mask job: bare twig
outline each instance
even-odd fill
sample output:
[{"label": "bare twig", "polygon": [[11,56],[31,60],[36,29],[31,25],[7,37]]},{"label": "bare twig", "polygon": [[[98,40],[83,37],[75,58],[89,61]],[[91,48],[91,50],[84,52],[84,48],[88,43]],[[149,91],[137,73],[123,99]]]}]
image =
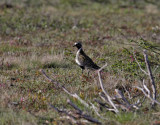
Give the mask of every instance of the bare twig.
[{"label": "bare twig", "polygon": [[156,66],[156,67],[153,72],[153,75],[159,67],[160,66]]},{"label": "bare twig", "polygon": [[107,62],[105,65],[98,70],[98,73],[100,85],[103,92],[107,98],[110,104],[114,109],[114,110],[117,114],[119,111],[113,102],[111,98],[107,92],[105,91],[102,80],[101,76],[101,72],[100,74],[101,70],[102,70],[107,66]]},{"label": "bare twig", "polygon": [[109,107],[104,103],[97,99],[95,99],[95,103],[96,102],[101,106],[108,109]]},{"label": "bare twig", "polygon": [[[74,104],[69,100],[67,100],[68,104],[70,104],[77,112],[78,110],[77,115],[79,115],[79,118],[83,118],[93,123],[100,124],[102,123],[88,115],[84,114],[82,110],[81,110]],[[59,109],[54,106],[50,104],[51,107],[56,111],[61,114],[67,115],[69,117],[64,117],[71,120],[72,122],[77,123],[75,119],[76,119],[78,118],[70,114],[74,114],[71,112],[70,113],[65,110]]]},{"label": "bare twig", "polygon": [[51,108],[52,108],[59,113],[64,114],[74,119],[77,118],[75,117],[65,110],[59,109],[54,106],[50,104],[49,104]]},{"label": "bare twig", "polygon": [[[112,106],[108,100],[108,98],[105,96],[105,94],[102,92],[99,93],[99,95],[103,101],[107,103],[108,105],[106,106],[107,110],[109,110],[109,111],[113,111],[114,113],[116,113],[114,108],[112,109],[112,108],[110,108],[109,106]],[[117,107],[122,107],[120,105],[123,104],[118,99],[120,99],[121,97],[112,97],[111,99],[112,99],[112,101],[116,102],[115,106],[117,106]],[[119,98],[117,99],[117,98]],[[126,110],[126,108],[125,109]],[[108,108],[107,107],[108,107]]]},{"label": "bare twig", "polygon": [[142,68],[136,57],[134,51],[133,54],[135,60],[139,67],[141,71],[147,75],[149,74],[144,70]]},{"label": "bare twig", "polygon": [[[51,82],[55,84],[55,85],[59,87],[66,93],[72,97],[73,97],[79,100],[85,107],[90,108],[89,104],[88,104],[83,100],[75,93],[73,94],[68,91],[64,86],[60,86],[62,85],[56,81],[55,81],[48,77],[44,71],[42,69],[41,71],[46,78]],[[94,119],[93,119],[87,115],[82,115],[82,112],[75,104],[71,103],[72,102],[68,100],[68,103],[77,110],[79,114],[81,114],[83,118],[88,119],[86,120],[99,124],[101,123],[99,122]],[[95,106],[94,108],[92,103],[92,107],[98,116],[100,116],[100,113],[99,115],[98,111],[95,110]],[[62,111],[57,109],[57,108],[54,107],[54,109],[55,109],[60,112],[62,112]],[[68,115],[67,112],[66,114]],[[65,113],[64,111],[63,113]]]},{"label": "bare twig", "polygon": [[110,104],[107,98],[102,91],[101,93],[100,91],[99,95],[103,101],[107,103],[109,106]]},{"label": "bare twig", "polygon": [[132,105],[135,106],[141,106],[144,101],[145,101],[146,97],[145,95],[142,100],[141,102],[139,98],[138,101],[134,104]]},{"label": "bare twig", "polygon": [[138,105],[132,104],[130,104],[127,99],[126,99],[121,91],[117,89],[115,89],[115,90],[119,97],[121,97],[121,98],[125,103],[124,105],[123,103],[119,101],[120,105],[120,107],[123,109],[127,109],[125,110],[129,111],[134,108],[136,109],[140,109],[136,106]]},{"label": "bare twig", "polygon": [[98,116],[103,119],[106,119],[104,118],[99,114],[98,109],[94,104],[90,102],[92,108],[96,114]]},{"label": "bare twig", "polygon": [[[143,51],[143,52],[145,60],[146,65],[147,67],[148,73],[151,83],[153,94],[152,92],[153,100],[157,100],[156,99],[156,87],[153,75],[149,64],[148,56],[145,49],[144,51]],[[154,101],[152,103],[152,105],[154,105]]]},{"label": "bare twig", "polygon": [[118,94],[127,105],[127,106],[131,106],[130,105],[127,99],[126,99],[121,91],[117,89],[115,89],[116,94]]},{"label": "bare twig", "polygon": [[82,113],[82,110],[78,108],[79,107],[74,104],[75,103],[70,102],[72,101],[68,99],[67,102],[69,104],[73,107],[75,108],[73,109],[75,109],[79,112],[77,113]]},{"label": "bare twig", "polygon": [[156,87],[153,75],[151,69],[150,65],[149,64],[148,56],[146,50],[143,50],[144,60],[145,58],[145,63],[147,68],[147,72],[141,68],[141,67],[135,56],[135,54],[133,53],[135,60],[139,66],[139,67],[141,70],[142,71],[148,76],[149,76],[151,82],[152,90],[152,96],[151,98],[151,93],[149,89],[147,87],[144,82],[144,79],[143,82],[143,88],[137,87],[137,88],[143,92],[144,95],[145,93],[145,97],[146,96],[152,100],[152,105],[153,107],[156,102],[158,104],[156,100],[157,92],[156,91]]},{"label": "bare twig", "polygon": [[77,112],[78,110],[78,115],[79,113],[80,117],[85,119],[93,123],[100,124],[102,123],[100,122],[96,119],[95,119],[88,115],[84,114],[84,112],[80,109],[72,102],[70,101],[72,100],[67,100],[68,104],[70,104]]},{"label": "bare twig", "polygon": [[41,69],[42,74],[51,82],[53,83],[59,87],[66,93],[72,97],[73,97],[79,100],[85,107],[89,107],[89,104],[88,104],[83,100],[75,93],[73,94],[68,91],[64,86],[60,85],[60,83],[58,83],[58,82],[53,80],[46,75],[46,73],[42,70]]},{"label": "bare twig", "polygon": [[[69,92],[66,88],[56,81],[55,81],[48,76],[46,74],[43,70],[41,70],[42,74],[51,82],[53,83],[60,88],[66,93],[70,96],[75,98],[79,100],[85,107],[90,108],[92,108],[96,114],[100,117],[100,115],[93,104],[91,102],[91,107],[90,107],[88,103],[87,103],[83,100],[75,93],[73,94]],[[77,108],[78,112],[79,110],[79,114],[81,112],[80,109],[78,109],[79,108],[74,106],[76,105],[72,105],[72,107]]]},{"label": "bare twig", "polygon": [[158,101],[153,99],[149,94],[147,94],[143,88],[137,86],[133,86],[133,87],[138,89],[139,90],[143,92],[143,94],[153,102],[160,105],[160,101],[159,103]]},{"label": "bare twig", "polygon": [[146,91],[147,91],[148,95],[152,96],[151,95],[150,93],[151,93],[147,86],[145,84],[145,80],[143,78],[143,86]]},{"label": "bare twig", "polygon": [[123,84],[122,85],[128,95],[128,98],[130,99],[134,98],[133,97],[132,98],[129,92]]},{"label": "bare twig", "polygon": [[[95,100],[99,105],[105,108],[109,111],[113,111],[111,112],[116,113],[115,110],[116,109],[113,109],[109,108],[106,104],[98,100]],[[103,98],[103,97],[102,96],[102,98]]]}]

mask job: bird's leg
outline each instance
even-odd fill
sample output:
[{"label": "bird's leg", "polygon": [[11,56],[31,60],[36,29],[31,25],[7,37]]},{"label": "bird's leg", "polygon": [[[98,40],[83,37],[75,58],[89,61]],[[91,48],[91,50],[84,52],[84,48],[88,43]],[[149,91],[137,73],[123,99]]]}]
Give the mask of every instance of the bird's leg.
[{"label": "bird's leg", "polygon": [[82,69],[82,73],[83,75],[83,70],[85,69]]},{"label": "bird's leg", "polygon": [[82,70],[82,75],[83,73],[84,68],[85,70],[84,66],[80,66]]},{"label": "bird's leg", "polygon": [[89,76],[90,71],[88,69],[88,78]]}]

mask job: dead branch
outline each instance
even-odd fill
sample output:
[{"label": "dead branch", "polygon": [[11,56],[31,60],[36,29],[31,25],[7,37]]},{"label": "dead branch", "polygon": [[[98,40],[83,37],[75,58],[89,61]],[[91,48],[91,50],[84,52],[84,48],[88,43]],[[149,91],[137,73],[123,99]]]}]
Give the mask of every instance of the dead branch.
[{"label": "dead branch", "polygon": [[[100,72],[101,72],[102,69],[107,66],[107,64],[105,65],[99,70],[98,71],[99,80],[101,88],[104,94],[104,96],[101,92],[100,96],[104,101],[105,99],[105,102],[109,104],[109,105],[113,107],[113,109],[111,108],[106,108],[110,111],[115,111],[113,112],[117,113],[120,111],[116,108],[119,107],[124,110],[130,111],[132,108],[139,109],[137,106],[138,105],[133,104],[130,104],[127,99],[126,99],[121,91],[117,89],[115,89],[116,94],[117,92],[117,96],[115,96],[115,98],[110,97],[109,95],[104,88]],[[118,99],[122,99],[124,103],[123,103]],[[118,103],[116,103],[112,102],[114,101]]]},{"label": "dead branch", "polygon": [[[119,101],[120,104],[122,108],[123,105],[123,109],[127,109],[127,111],[129,111],[133,108],[134,108],[138,109],[139,108],[134,105],[131,105],[128,101],[124,96],[122,92],[120,90],[116,89],[115,90],[116,94],[125,102],[123,103]],[[117,98],[117,100],[118,100],[118,99]]]},{"label": "dead branch", "polygon": [[52,108],[59,113],[64,114],[68,116],[73,119],[76,119],[76,117],[75,117],[65,110],[59,109],[54,106],[50,104],[49,104],[51,108]]},{"label": "dead branch", "polygon": [[128,105],[126,106],[130,106],[129,102],[128,101],[124,96],[122,92],[118,89],[115,89],[116,94],[121,98],[122,98],[122,100]]},{"label": "dead branch", "polygon": [[67,102],[69,104],[76,110],[78,111],[78,113],[82,114],[83,111],[82,110],[78,108],[79,107],[74,104],[75,103],[70,102],[72,101],[68,99]]},{"label": "dead branch", "polygon": [[[97,109],[96,111],[94,106],[93,108],[93,103],[91,107],[90,107],[88,103],[87,103],[83,100],[75,93],[73,94],[69,92],[66,88],[56,81],[55,81],[48,76],[46,74],[43,70],[41,70],[42,74],[51,82],[53,83],[60,88],[66,93],[70,96],[75,98],[81,102],[84,106],[88,108],[92,108],[96,114],[100,117],[100,115],[97,111]],[[72,105],[72,107],[76,108],[79,112],[80,113],[81,112],[79,108],[77,107],[74,106],[76,105]],[[88,117],[87,115],[86,117]]]},{"label": "dead branch", "polygon": [[61,116],[61,119],[66,119],[70,120],[73,124],[77,124],[78,122],[76,120],[77,118],[71,114],[73,114],[73,113],[63,109],[59,109],[54,106],[50,104],[49,104],[51,108],[52,108],[56,111],[61,114],[64,114],[66,116]]},{"label": "dead branch", "polygon": [[97,116],[98,116],[102,119],[106,119],[105,120],[107,119],[105,118],[99,114],[98,109],[94,104],[90,102],[91,106],[92,110],[93,109]]},{"label": "dead branch", "polygon": [[[156,99],[156,87],[153,75],[149,64],[148,56],[145,49],[144,51],[143,51],[143,52],[145,60],[145,61],[147,68],[148,73],[151,83],[153,94],[152,92],[153,100],[157,100]],[[152,105],[154,105],[154,101],[152,103]]]},{"label": "dead branch", "polygon": [[134,98],[133,97],[132,98],[129,92],[126,88],[125,85],[122,84],[123,87],[128,95],[129,100],[130,99]]},{"label": "dead branch", "polygon": [[70,105],[77,111],[78,111],[77,115],[78,113],[80,117],[85,119],[93,123],[100,124],[102,123],[100,122],[96,119],[95,119],[90,116],[86,114],[80,109],[72,102],[70,102],[72,101],[68,99],[67,101],[69,105]]},{"label": "dead branch", "polygon": [[149,94],[145,92],[144,88],[139,87],[137,86],[133,86],[133,87],[138,89],[139,90],[143,92],[143,94],[153,102],[160,105],[160,101],[159,103],[158,101],[153,99]]},{"label": "dead branch", "polygon": [[[109,95],[105,90],[103,84],[101,76],[101,71],[107,66],[107,62],[105,65],[98,70],[98,73],[100,85],[103,92],[107,98],[110,104],[114,109],[115,113],[118,113],[119,111],[113,102],[111,97]],[[113,109],[112,108],[112,110],[113,110]]]},{"label": "dead branch", "polygon": [[90,102],[91,106],[91,107],[97,115],[97,116],[101,117],[101,116],[98,111],[98,109],[94,104]]},{"label": "dead branch", "polygon": [[145,80],[143,78],[143,84],[142,84],[146,92],[147,92],[150,97],[151,97],[151,93],[147,86],[145,84]]},{"label": "dead branch", "polygon": [[156,67],[153,72],[153,75],[159,67],[160,66],[156,66]]},{"label": "dead branch", "polygon": [[105,104],[107,103],[104,103],[97,99],[95,99],[95,103],[96,101],[100,106],[108,109],[109,107]]},{"label": "dead branch", "polygon": [[134,104],[133,105],[133,106],[137,106],[135,108],[138,106],[139,108],[141,106],[144,101],[145,101],[146,97],[144,96],[141,102],[139,98],[138,101]]},{"label": "dead branch", "polygon": [[151,92],[150,91],[145,84],[143,80],[143,88],[141,88],[137,86],[136,88],[143,92],[144,95],[149,98],[152,102],[152,106],[154,106],[156,102],[158,105],[158,101],[156,101],[157,92],[156,91],[156,87],[153,75],[151,69],[149,62],[148,57],[146,50],[143,50],[144,60],[145,58],[145,63],[147,68],[147,72],[141,68],[141,67],[135,56],[135,54],[133,53],[135,60],[136,61],[138,65],[142,72],[143,71],[148,77],[149,75],[150,82],[151,80],[152,92],[152,98],[151,96]]},{"label": "dead branch", "polygon": [[73,97],[80,101],[85,107],[89,107],[89,104],[88,104],[83,100],[75,93],[73,94],[69,92],[66,88],[56,81],[55,81],[48,77],[44,71],[42,70],[41,69],[42,74],[51,82],[55,84],[55,85],[59,87],[66,93],[72,97]]},{"label": "dead branch", "polygon": [[140,69],[144,74],[148,75],[148,73],[144,70],[142,68],[136,57],[134,51],[133,54],[134,58]]},{"label": "dead branch", "polygon": [[[124,104],[118,100],[122,98],[120,97],[114,97],[110,99],[112,99],[112,101],[116,102],[115,105],[118,109],[119,106],[122,110],[128,110],[128,107],[127,109],[125,105],[124,107],[125,104]],[[99,93],[99,95],[103,101],[104,101],[110,106],[111,106],[110,101],[109,103],[108,98],[103,94],[105,93]],[[109,107],[107,108],[106,106],[106,109],[115,113],[116,113],[114,107],[113,109]]]},{"label": "dead branch", "polygon": [[[106,103],[101,102],[101,101],[96,99],[95,101],[102,107],[106,108],[108,110],[114,112],[112,113],[116,113],[114,111],[114,109],[109,108],[106,104]],[[127,109],[125,105],[124,107],[124,103],[123,106],[119,100],[114,100],[118,103],[120,104],[115,104],[115,105],[125,111],[129,111],[128,107]]]},{"label": "dead branch", "polygon": [[99,92],[99,95],[103,101],[107,103],[109,106],[110,104],[107,98],[104,94],[103,92]]}]

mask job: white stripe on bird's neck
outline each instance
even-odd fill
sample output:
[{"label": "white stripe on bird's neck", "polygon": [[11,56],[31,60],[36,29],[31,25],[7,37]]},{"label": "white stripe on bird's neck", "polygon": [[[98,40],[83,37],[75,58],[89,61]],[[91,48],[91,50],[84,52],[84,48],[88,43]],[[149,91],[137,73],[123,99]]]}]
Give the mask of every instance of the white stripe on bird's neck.
[{"label": "white stripe on bird's neck", "polygon": [[81,48],[77,51],[75,60],[78,65],[82,66],[80,62],[79,61],[79,57],[80,51],[83,49]]}]

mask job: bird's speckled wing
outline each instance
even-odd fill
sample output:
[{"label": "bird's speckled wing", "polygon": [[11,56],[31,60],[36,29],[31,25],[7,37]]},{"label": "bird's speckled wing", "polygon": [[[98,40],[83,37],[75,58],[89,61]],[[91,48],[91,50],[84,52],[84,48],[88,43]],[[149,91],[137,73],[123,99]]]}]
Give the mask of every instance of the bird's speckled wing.
[{"label": "bird's speckled wing", "polygon": [[86,55],[85,54],[85,58],[83,64],[86,68],[96,70],[100,68],[99,66],[98,66],[93,62],[91,58]]},{"label": "bird's speckled wing", "polygon": [[100,67],[95,64],[90,57],[87,56],[81,48],[77,53],[76,57],[76,61],[78,65],[83,66],[85,68],[95,70],[99,69]]}]

